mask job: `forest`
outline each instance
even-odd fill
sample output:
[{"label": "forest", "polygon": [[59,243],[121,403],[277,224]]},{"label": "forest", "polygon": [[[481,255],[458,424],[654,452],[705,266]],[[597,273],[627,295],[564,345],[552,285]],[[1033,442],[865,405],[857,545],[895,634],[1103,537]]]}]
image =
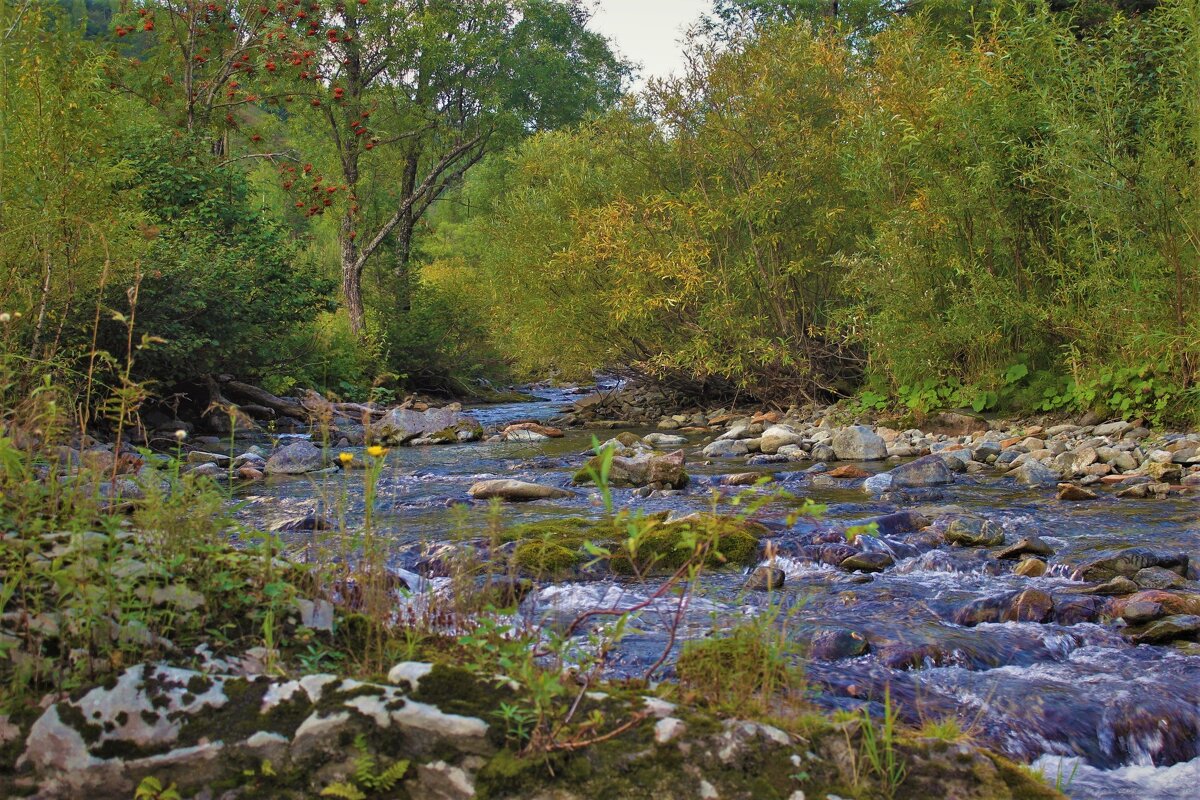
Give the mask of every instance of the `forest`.
[{"label": "forest", "polygon": [[586,23],[586,9],[569,2],[366,3],[111,3],[5,4],[0,201],[6,332],[25,379],[58,368],[117,383],[132,340],[138,349],[130,380],[151,381],[160,393],[210,374],[232,373],[279,393],[309,386],[355,399],[405,388],[469,396],[490,383],[545,377],[577,379],[607,368],[655,378],[702,397],[741,394],[767,402],[858,397],[871,406],[893,402],[1031,410],[1110,408],[1122,414],[1195,419],[1200,348],[1200,132],[1200,78],[1194,1],[950,2],[720,2],[689,34],[687,72],[629,92],[630,69]]}]

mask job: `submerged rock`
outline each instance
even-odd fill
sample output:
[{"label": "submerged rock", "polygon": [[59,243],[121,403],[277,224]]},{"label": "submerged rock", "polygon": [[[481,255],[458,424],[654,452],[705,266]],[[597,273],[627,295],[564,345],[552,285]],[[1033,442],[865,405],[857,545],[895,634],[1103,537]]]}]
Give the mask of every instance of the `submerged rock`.
[{"label": "submerged rock", "polygon": [[761,566],[754,569],[747,578],[744,589],[762,591],[779,589],[784,585],[786,578],[785,572],[781,568],[766,566]]},{"label": "submerged rock", "polygon": [[1131,639],[1137,644],[1155,644],[1180,639],[1194,639],[1200,636],[1200,616],[1194,615],[1172,615],[1153,622],[1142,629],[1131,633]]},{"label": "submerged rock", "polygon": [[852,572],[857,571],[868,573],[881,572],[894,564],[895,560],[891,555],[881,552],[863,552],[851,556],[841,562],[840,567]]},{"label": "submerged rock", "polygon": [[814,635],[809,646],[809,656],[814,659],[832,661],[852,658],[862,655],[868,651],[869,644],[866,638],[859,632],[842,628],[821,631]]}]

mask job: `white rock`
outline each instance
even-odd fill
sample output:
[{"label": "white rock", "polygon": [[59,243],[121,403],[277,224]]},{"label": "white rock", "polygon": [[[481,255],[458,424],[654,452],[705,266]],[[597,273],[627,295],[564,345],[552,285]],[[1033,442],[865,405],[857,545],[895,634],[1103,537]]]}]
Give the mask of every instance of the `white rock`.
[{"label": "white rock", "polygon": [[656,723],[654,732],[655,740],[658,744],[667,744],[682,735],[686,729],[686,724],[680,719],[673,717],[666,717],[661,719]]},{"label": "white rock", "polygon": [[387,674],[387,678],[390,683],[399,685],[406,683],[410,685],[414,691],[418,688],[420,679],[432,672],[434,665],[424,662],[409,662],[397,663]]}]

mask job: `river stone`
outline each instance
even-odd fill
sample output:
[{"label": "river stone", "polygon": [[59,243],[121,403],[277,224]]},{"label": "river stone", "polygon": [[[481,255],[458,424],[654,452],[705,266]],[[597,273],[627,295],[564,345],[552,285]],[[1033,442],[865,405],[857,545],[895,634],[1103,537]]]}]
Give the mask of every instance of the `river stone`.
[{"label": "river stone", "polygon": [[1157,552],[1143,547],[1134,547],[1120,552],[1114,555],[1097,559],[1082,566],[1077,571],[1078,578],[1089,582],[1105,581],[1117,576],[1131,577],[1140,570],[1149,567],[1162,567],[1183,576],[1187,574],[1188,560],[1187,555]]},{"label": "river stone", "polygon": [[866,479],[863,484],[864,491],[876,495],[881,495],[891,490],[893,482],[893,478],[890,472],[884,472],[872,476]]},{"label": "river stone", "polygon": [[[647,486],[658,488],[682,489],[689,483],[689,477],[684,469],[685,457],[682,449],[672,453],[663,455],[646,454],[630,457],[612,457],[608,478],[609,484],[614,487],[623,488],[637,488]],[[574,479],[576,483],[588,483],[592,480],[588,470],[598,472],[601,465],[600,456],[592,457],[584,469],[577,472]]]},{"label": "river stone", "polygon": [[814,659],[832,661],[857,657],[866,653],[869,647],[868,641],[860,632],[840,628],[821,631],[814,635],[810,643],[809,656]]},{"label": "river stone", "polygon": [[1052,621],[1061,625],[1073,625],[1097,621],[1105,612],[1108,606],[1106,601],[1098,597],[1083,597],[1077,596],[1056,600],[1052,616]]},{"label": "river stone", "polygon": [[1196,638],[1200,631],[1200,616],[1194,615],[1173,615],[1158,620],[1149,624],[1146,628],[1132,634],[1131,639],[1138,644],[1152,644],[1186,638]]},{"label": "river stone", "polygon": [[656,447],[678,447],[686,445],[689,440],[683,436],[660,433],[651,433],[642,437],[645,441]]},{"label": "river stone", "polygon": [[869,520],[866,524],[875,524],[879,535],[893,537],[913,533],[923,529],[929,526],[930,520],[920,513],[913,511],[904,511],[886,515]]},{"label": "river stone", "polygon": [[1191,582],[1175,572],[1162,567],[1155,566],[1141,569],[1133,575],[1133,582],[1143,589],[1171,589],[1187,587]]},{"label": "river stone", "polygon": [[717,439],[703,448],[702,453],[706,458],[730,458],[745,455],[749,453],[749,449],[743,440],[735,439]]},{"label": "river stone", "polygon": [[300,440],[287,445],[275,451],[268,460],[264,469],[265,474],[301,474],[320,470],[324,465],[324,456],[322,450],[307,440]]},{"label": "river stone", "polygon": [[419,438],[450,442],[463,440],[459,434],[482,436],[482,428],[477,420],[452,408],[419,410],[396,408],[389,411],[382,419],[371,426],[371,434],[384,444],[406,444]]},{"label": "river stone", "polygon": [[575,496],[575,493],[564,489],[511,479],[479,481],[469,488],[470,497],[483,500],[497,498],[511,502],[526,502],[547,499],[559,499]]},{"label": "river stone", "polygon": [[190,464],[214,464],[223,467],[229,466],[231,459],[228,455],[207,452],[207,451],[194,450],[187,454],[186,462]]},{"label": "river stone", "polygon": [[960,411],[943,411],[932,416],[923,426],[927,432],[951,436],[966,436],[978,432],[988,431],[989,427],[987,420],[976,415]]},{"label": "river stone", "polygon": [[1131,595],[1137,592],[1139,588],[1138,585],[1128,578],[1123,576],[1117,576],[1112,579],[1098,585],[1082,590],[1083,594],[1110,596],[1118,596]]},{"label": "river stone", "polygon": [[991,547],[1003,544],[1005,537],[1004,530],[999,524],[980,517],[963,515],[954,518],[945,531],[944,538],[949,543],[969,547]]},{"label": "river stone", "polygon": [[1142,602],[1151,602],[1160,604],[1165,610],[1167,614],[1176,615],[1180,614],[1191,615],[1200,615],[1200,594],[1164,590],[1146,589],[1137,592],[1124,600],[1125,605]]},{"label": "river stone", "polygon": [[953,483],[954,477],[944,458],[940,455],[929,455],[899,466],[889,471],[892,479],[891,488],[915,488]]},{"label": "river stone", "polygon": [[854,555],[841,562],[840,567],[851,572],[857,571],[868,573],[881,572],[895,563],[895,559],[891,555],[881,552],[865,552]]},{"label": "river stone", "polygon": [[548,426],[535,422],[522,422],[509,425],[504,429],[503,433],[507,439],[509,434],[513,434],[519,431],[530,431],[546,438],[560,438],[564,437],[563,431],[559,428]]},{"label": "river stone", "polygon": [[515,442],[532,442],[547,441],[552,437],[535,430],[527,429],[505,430],[501,436],[504,441]]},{"label": "river stone", "polygon": [[1164,616],[1165,610],[1161,604],[1153,601],[1133,601],[1125,604],[1122,609],[1121,618],[1131,624],[1142,624]]},{"label": "river stone", "polygon": [[1014,574],[1024,577],[1041,577],[1047,572],[1047,564],[1043,559],[1029,557],[1022,560],[1014,570]]},{"label": "river stone", "polygon": [[1035,536],[1024,537],[1014,544],[1007,547],[997,553],[996,557],[1001,559],[1016,558],[1025,555],[1041,556],[1045,557],[1053,555],[1055,551],[1049,544],[1039,537]]},{"label": "river stone", "polygon": [[1038,461],[1029,458],[1009,473],[1020,483],[1027,486],[1051,488],[1056,487],[1059,481],[1058,474]]},{"label": "river stone", "polygon": [[743,472],[741,473],[734,473],[723,476],[720,480],[720,484],[724,486],[753,486],[757,484],[761,481],[768,482],[774,481],[774,474],[763,472]]},{"label": "river stone", "polygon": [[888,458],[887,447],[883,439],[870,428],[866,426],[857,425],[845,428],[837,432],[831,441],[831,445],[837,458],[841,460],[861,461],[882,460]]},{"label": "river stone", "polygon": [[1053,598],[1047,593],[1038,589],[1026,589],[1019,592],[984,598],[975,601],[959,609],[954,615],[953,619],[956,624],[971,627],[985,623],[1014,622],[1020,621],[1041,623],[1050,615],[1054,606]]},{"label": "river stone", "polygon": [[799,445],[804,441],[804,437],[789,426],[783,425],[772,425],[763,432],[760,438],[760,451],[766,454],[773,454],[778,452],[780,448],[789,445]]},{"label": "river stone", "polygon": [[778,567],[759,566],[750,573],[744,586],[745,589],[761,591],[779,589],[784,585],[786,578],[785,572]]},{"label": "river stone", "polygon": [[1065,501],[1085,501],[1097,499],[1098,495],[1094,492],[1072,483],[1058,483],[1057,499]]}]

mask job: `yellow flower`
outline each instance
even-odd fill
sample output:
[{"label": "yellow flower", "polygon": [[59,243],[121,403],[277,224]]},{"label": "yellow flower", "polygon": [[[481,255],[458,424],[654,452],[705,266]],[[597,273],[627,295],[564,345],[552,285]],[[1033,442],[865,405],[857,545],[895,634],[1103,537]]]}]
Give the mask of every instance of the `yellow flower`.
[{"label": "yellow flower", "polygon": [[374,445],[367,448],[367,454],[373,457],[379,458],[385,455],[387,451],[382,446]]},{"label": "yellow flower", "polygon": [[349,465],[353,459],[353,455],[349,452],[342,451],[338,456],[339,461],[344,465]]}]

